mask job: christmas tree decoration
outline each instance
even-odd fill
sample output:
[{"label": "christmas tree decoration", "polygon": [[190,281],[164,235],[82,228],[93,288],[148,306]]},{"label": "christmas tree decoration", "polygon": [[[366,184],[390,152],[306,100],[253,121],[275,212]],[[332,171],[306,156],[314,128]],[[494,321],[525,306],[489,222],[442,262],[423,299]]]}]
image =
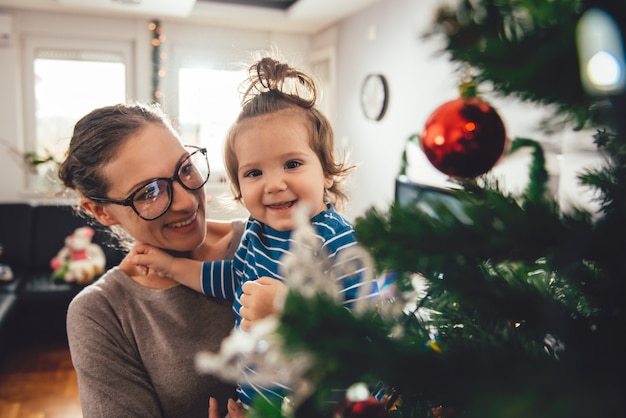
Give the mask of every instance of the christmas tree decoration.
[{"label": "christmas tree decoration", "polygon": [[457,411],[453,408],[447,408],[443,406],[438,406],[434,408],[433,409],[433,418],[460,418],[463,416],[462,413],[457,413]]},{"label": "christmas tree decoration", "polygon": [[369,390],[366,384],[359,382],[349,387],[346,393],[346,399],[337,410],[334,415],[334,418],[389,418],[390,416],[385,405],[385,401],[376,399]]},{"label": "christmas tree decoration", "polygon": [[584,13],[577,24],[577,41],[582,85],[589,94],[594,95],[620,94],[626,90],[626,61],[622,34],[616,21],[609,13],[599,8],[591,8]]},{"label": "christmas tree decoration", "polygon": [[[425,39],[444,34],[446,41],[445,51],[450,55],[451,62],[471,66],[476,84],[488,82],[493,90],[504,96],[509,96],[536,103],[550,105],[546,110],[546,124],[554,125],[553,129],[562,128],[564,124],[575,123],[578,128],[583,126],[593,112],[592,104],[594,100],[586,95],[580,81],[578,54],[575,39],[576,26],[581,14],[582,0],[560,0],[552,1],[534,0],[508,1],[486,0],[460,0],[457,7],[444,6],[438,10],[432,29],[425,35]],[[613,9],[624,8],[624,3],[609,1]]]},{"label": "christmas tree decoration", "polygon": [[341,408],[335,416],[338,418],[389,418],[390,416],[383,405],[379,401],[372,397],[366,398],[368,399],[351,402],[347,402],[346,405]]},{"label": "christmas tree decoration", "polygon": [[430,115],[420,136],[420,144],[423,151],[433,166],[445,174],[455,178],[471,179],[488,172],[500,158],[505,148],[506,140],[506,130],[504,124],[495,109],[478,97],[463,97],[447,102],[440,106]]}]

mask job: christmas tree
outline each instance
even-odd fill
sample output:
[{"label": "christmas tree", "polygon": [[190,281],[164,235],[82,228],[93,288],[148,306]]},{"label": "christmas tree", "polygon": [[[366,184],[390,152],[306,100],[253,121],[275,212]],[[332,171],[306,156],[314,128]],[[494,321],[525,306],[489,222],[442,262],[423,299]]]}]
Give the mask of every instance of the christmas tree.
[{"label": "christmas tree", "polygon": [[[426,196],[414,204],[393,203],[386,211],[372,208],[355,222],[359,240],[371,258],[377,275],[384,277],[382,299],[347,311],[334,300],[332,291],[320,291],[322,281],[305,255],[289,263],[287,277],[296,278],[289,288],[273,339],[266,334],[255,341],[276,342],[283,354],[270,368],[277,370],[285,363],[296,391],[292,407],[279,410],[260,404],[252,416],[339,417],[617,417],[626,412],[626,258],[622,253],[626,239],[626,141],[624,126],[623,87],[599,86],[600,92],[585,87],[579,63],[587,28],[581,28],[581,19],[590,11],[599,11],[623,33],[626,8],[621,1],[587,5],[575,0],[464,0],[454,9],[440,9],[430,36],[445,36],[451,60],[466,72],[469,67],[476,92],[487,82],[497,93],[551,106],[554,111],[544,126],[594,127],[595,135],[589,139],[607,159],[604,167],[581,170],[579,182],[597,191],[599,211],[595,214],[576,208],[565,211],[546,192],[547,175],[542,147],[534,140],[517,138],[512,148],[532,146],[535,154],[528,187],[520,194],[505,193],[487,172],[476,177],[453,179],[459,187]],[[365,394],[355,395],[340,389],[365,387]]]}]

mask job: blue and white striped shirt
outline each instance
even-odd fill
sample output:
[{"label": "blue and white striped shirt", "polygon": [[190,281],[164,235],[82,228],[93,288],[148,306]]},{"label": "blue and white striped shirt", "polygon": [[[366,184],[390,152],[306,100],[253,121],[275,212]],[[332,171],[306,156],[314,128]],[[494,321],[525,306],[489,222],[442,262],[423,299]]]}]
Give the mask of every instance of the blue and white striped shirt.
[{"label": "blue and white striped shirt", "polygon": [[[235,254],[233,260],[222,260],[203,263],[201,286],[203,293],[210,296],[234,300],[233,307],[236,317],[236,327],[240,326],[242,318],[240,314],[242,289],[243,283],[265,276],[284,281],[289,279],[281,276],[281,260],[283,256],[290,253],[292,231],[277,231],[251,217],[247,223],[242,241]],[[355,233],[353,225],[334,210],[333,206],[329,204],[327,210],[320,213],[310,220],[316,236],[319,240],[322,249],[332,262],[341,251],[357,245]],[[343,303],[348,306],[356,299],[362,284],[360,271],[355,274],[337,278],[340,283]],[[241,401],[245,404],[249,404],[253,395],[261,393],[275,399],[283,396],[274,392],[275,388],[254,388],[240,383],[239,393]]]}]

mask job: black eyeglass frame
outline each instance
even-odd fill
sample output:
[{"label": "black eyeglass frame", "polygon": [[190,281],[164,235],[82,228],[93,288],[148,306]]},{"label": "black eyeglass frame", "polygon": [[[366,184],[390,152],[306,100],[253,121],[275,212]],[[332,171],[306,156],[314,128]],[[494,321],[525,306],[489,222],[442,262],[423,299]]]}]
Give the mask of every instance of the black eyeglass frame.
[{"label": "black eyeglass frame", "polygon": [[[149,221],[156,220],[165,214],[171,206],[173,199],[173,189],[172,185],[175,180],[186,190],[191,191],[200,190],[208,181],[211,171],[206,148],[189,145],[184,147],[194,151],[190,153],[177,164],[173,176],[168,178],[164,177],[159,177],[148,180],[129,195],[126,199],[120,200],[98,197],[88,196],[88,198],[96,202],[103,203],[109,203],[124,206],[131,207],[136,214],[142,219]],[[169,198],[169,202],[163,211],[158,215],[151,218],[147,218],[141,215],[134,203],[135,196],[144,188],[150,184],[163,179],[167,184],[167,190]],[[207,176],[203,183],[197,187],[191,188],[184,184],[179,175],[180,169],[192,156],[199,152],[204,155],[207,165]]]}]

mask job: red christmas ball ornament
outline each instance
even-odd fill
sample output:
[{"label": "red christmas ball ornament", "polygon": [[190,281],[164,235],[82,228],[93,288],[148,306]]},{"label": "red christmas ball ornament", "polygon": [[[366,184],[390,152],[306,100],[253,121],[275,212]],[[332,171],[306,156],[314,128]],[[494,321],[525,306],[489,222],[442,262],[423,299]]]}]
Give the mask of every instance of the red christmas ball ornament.
[{"label": "red christmas ball ornament", "polygon": [[432,409],[432,413],[434,418],[454,418],[458,416],[456,408],[446,407],[440,405]]},{"label": "red christmas ball ornament", "polygon": [[335,417],[346,418],[389,418],[390,416],[382,403],[373,397],[369,397],[368,399],[351,402],[347,402]]},{"label": "red christmas ball ornament", "polygon": [[495,109],[478,97],[463,97],[445,103],[439,107],[430,115],[420,136],[420,144],[429,161],[440,171],[452,177],[468,179],[474,178],[487,172],[492,168],[502,155],[506,142],[506,132],[504,124]]}]

